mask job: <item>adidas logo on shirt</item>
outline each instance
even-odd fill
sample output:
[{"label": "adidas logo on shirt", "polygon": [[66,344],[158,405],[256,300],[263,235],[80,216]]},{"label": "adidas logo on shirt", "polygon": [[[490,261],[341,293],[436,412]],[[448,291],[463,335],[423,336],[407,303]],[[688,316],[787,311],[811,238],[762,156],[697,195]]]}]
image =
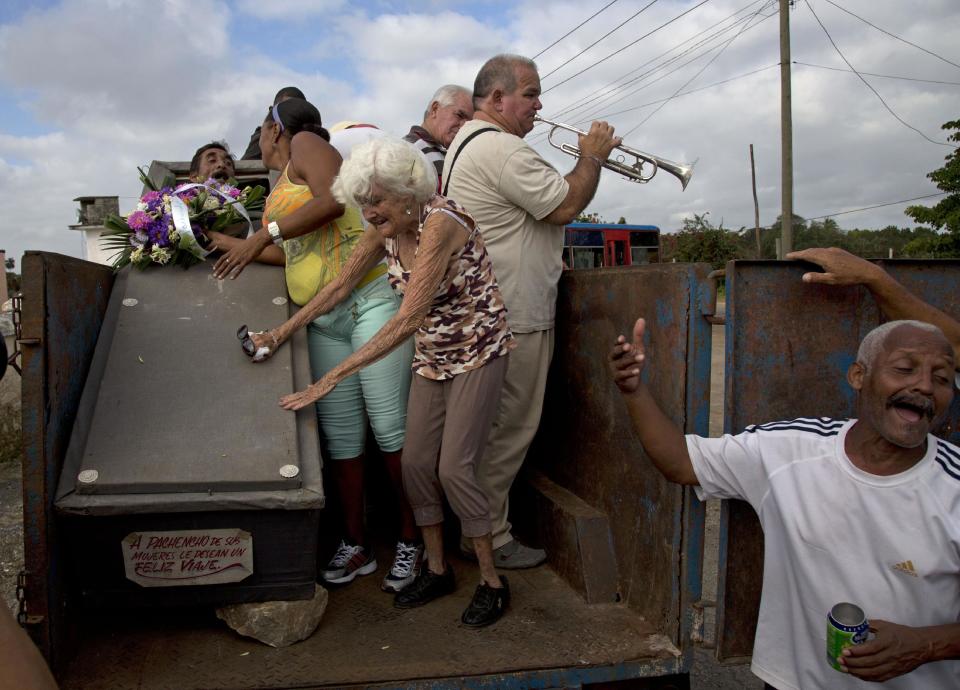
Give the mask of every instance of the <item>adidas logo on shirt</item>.
[{"label": "adidas logo on shirt", "polygon": [[903,561],[892,566],[894,570],[904,573],[913,577],[918,577],[918,574],[911,560]]}]

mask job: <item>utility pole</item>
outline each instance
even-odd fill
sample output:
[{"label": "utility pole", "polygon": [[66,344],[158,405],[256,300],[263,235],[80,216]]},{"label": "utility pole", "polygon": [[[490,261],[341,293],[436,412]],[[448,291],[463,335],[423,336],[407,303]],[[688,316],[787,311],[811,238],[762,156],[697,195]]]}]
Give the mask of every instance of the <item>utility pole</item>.
[{"label": "utility pole", "polygon": [[756,182],[753,143],[749,144],[750,157],[752,186],[755,215],[755,229],[756,251],[756,259],[762,258],[761,239],[760,233],[759,210],[756,187]]},{"label": "utility pole", "polygon": [[789,20],[789,10],[793,0],[779,0],[780,26],[781,117],[781,155],[782,161],[781,182],[782,192],[781,237],[780,249],[777,258],[782,260],[785,254],[792,251],[793,243],[792,221],[793,215],[793,166],[792,133],[791,61]]}]

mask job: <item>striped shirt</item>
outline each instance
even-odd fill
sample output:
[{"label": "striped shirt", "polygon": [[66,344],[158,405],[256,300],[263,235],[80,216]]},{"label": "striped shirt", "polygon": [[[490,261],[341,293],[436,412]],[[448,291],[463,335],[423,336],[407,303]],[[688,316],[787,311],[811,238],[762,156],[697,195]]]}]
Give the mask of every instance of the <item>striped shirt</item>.
[{"label": "striped shirt", "polygon": [[441,180],[446,150],[440,143],[436,142],[427,130],[420,126],[414,125],[403,139],[413,144],[426,158],[431,163],[435,166],[437,178],[437,193],[439,194],[441,190]]}]

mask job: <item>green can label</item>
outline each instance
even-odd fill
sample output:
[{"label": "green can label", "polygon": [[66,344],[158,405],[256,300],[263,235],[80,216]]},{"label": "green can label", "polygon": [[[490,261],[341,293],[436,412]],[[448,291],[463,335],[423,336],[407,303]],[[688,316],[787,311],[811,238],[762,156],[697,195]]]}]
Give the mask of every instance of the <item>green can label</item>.
[{"label": "green can label", "polygon": [[849,646],[861,644],[868,640],[869,624],[861,608],[851,603],[843,602],[835,605],[828,615],[826,641],[826,654],[828,663],[839,672],[842,668],[837,660],[843,650]]}]

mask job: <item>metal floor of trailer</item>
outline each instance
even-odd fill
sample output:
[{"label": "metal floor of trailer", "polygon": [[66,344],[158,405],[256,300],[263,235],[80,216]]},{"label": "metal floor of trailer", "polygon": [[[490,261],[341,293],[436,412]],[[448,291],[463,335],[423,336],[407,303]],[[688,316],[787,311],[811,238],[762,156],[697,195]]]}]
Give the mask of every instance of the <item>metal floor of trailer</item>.
[{"label": "metal floor of trailer", "polygon": [[[509,677],[539,671],[561,670],[564,677],[574,670],[640,663],[658,675],[674,672],[676,648],[639,616],[620,604],[588,605],[547,566],[508,573],[513,601],[507,613],[496,625],[480,630],[464,627],[459,620],[480,578],[475,564],[451,558],[458,584],[456,592],[420,609],[402,610],[392,607],[392,596],[380,591],[379,586],[391,553],[378,553],[379,571],[331,592],[328,607],[317,631],[306,641],[278,650],[233,633],[211,611],[144,611],[89,614],[78,634],[78,647],[65,672],[62,688],[99,688],[148,690],[202,688],[292,688],[381,684],[434,685],[439,680],[478,676],[479,685],[517,685]],[[503,674],[502,683],[488,677]]]}]

